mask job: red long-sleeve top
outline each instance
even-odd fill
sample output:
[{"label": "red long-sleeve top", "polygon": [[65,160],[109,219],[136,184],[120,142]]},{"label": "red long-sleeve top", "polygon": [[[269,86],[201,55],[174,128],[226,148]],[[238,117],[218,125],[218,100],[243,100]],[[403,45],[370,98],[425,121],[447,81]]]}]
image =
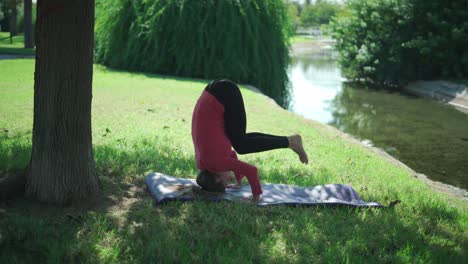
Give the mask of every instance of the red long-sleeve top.
[{"label": "red long-sleeve top", "polygon": [[238,181],[244,176],[246,176],[250,184],[253,195],[260,195],[262,191],[258,175],[258,171],[256,167],[244,162],[238,160],[236,152],[232,149],[232,145],[224,130],[224,106],[212,95],[208,91],[203,91],[194,108],[192,119],[192,138],[194,143],[196,164],[198,169],[213,172],[233,171]]}]

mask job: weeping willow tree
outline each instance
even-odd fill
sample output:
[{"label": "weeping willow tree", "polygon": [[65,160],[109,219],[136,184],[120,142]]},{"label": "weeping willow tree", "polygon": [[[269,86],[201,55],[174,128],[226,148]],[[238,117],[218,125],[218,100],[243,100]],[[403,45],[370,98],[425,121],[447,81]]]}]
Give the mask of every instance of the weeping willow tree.
[{"label": "weeping willow tree", "polygon": [[288,32],[287,14],[282,0],[247,0],[243,1],[229,0],[150,0],[142,1],[120,0],[97,0],[95,61],[111,67],[129,70],[208,79],[219,78],[227,78],[240,83],[248,83],[260,88],[263,92],[277,100],[281,104],[283,99],[287,82],[287,67],[289,60],[287,36]]}]

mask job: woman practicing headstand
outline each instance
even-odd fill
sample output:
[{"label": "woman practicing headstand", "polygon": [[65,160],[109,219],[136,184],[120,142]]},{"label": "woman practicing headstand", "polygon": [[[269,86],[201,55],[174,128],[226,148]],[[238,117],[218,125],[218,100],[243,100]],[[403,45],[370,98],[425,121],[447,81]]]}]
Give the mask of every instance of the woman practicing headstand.
[{"label": "woman practicing headstand", "polygon": [[[246,176],[251,187],[254,202],[258,201],[262,191],[256,167],[238,160],[236,153],[243,154],[259,152],[281,148],[290,148],[298,154],[302,163],[308,163],[308,158],[303,148],[301,136],[297,135],[287,137],[271,135],[260,133],[246,133],[246,115],[242,95],[237,85],[231,81],[224,79],[209,82],[198,100],[194,109],[192,119],[192,137],[195,149],[196,164],[200,172],[197,178],[197,182],[204,190],[215,192],[224,192],[226,188],[240,188],[242,177]],[[227,185],[233,179],[230,175],[231,170],[235,174],[237,185]]]}]

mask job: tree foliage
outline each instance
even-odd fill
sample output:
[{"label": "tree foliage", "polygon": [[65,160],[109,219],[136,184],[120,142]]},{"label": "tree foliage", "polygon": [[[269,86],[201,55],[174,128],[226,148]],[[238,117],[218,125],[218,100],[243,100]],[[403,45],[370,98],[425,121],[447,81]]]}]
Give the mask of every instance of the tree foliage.
[{"label": "tree foliage", "polygon": [[299,13],[300,4],[296,2],[292,2],[292,3],[287,2],[286,5],[287,5],[287,9],[288,19],[291,26],[292,33],[294,33],[299,25],[300,24],[300,20]]},{"label": "tree foliage", "polygon": [[335,16],[341,9],[341,5],[335,3],[324,1],[318,1],[314,4],[305,4],[301,12],[300,19],[303,26],[316,26],[320,25],[329,24],[331,18]]},{"label": "tree foliage", "polygon": [[408,81],[421,79],[454,78],[466,77],[468,73],[468,11],[468,2],[463,0],[455,0],[451,1],[437,0],[430,1],[418,0],[350,0],[348,3],[349,13],[336,19],[332,24],[333,37],[337,40],[337,48],[340,54],[340,63],[346,77],[353,79],[364,78],[376,81],[400,84]]},{"label": "tree foliage", "polygon": [[[4,25],[3,30],[6,31],[10,31],[10,23],[13,21],[10,21],[13,15],[13,13],[16,13],[16,19],[19,20],[22,16],[22,9],[23,1],[17,0],[3,0],[0,4],[0,13],[3,13],[3,19],[6,19],[0,23]],[[0,16],[0,20],[2,20],[1,15]]]},{"label": "tree foliage", "polygon": [[[2,4],[0,1],[0,19],[1,21],[4,17],[4,15],[2,11]],[[0,29],[1,31],[1,26]]]},{"label": "tree foliage", "polygon": [[250,0],[246,1],[212,0],[197,1],[181,0],[152,0],[142,1],[120,0],[99,0],[97,4],[95,58],[97,62],[116,68],[198,78],[228,78],[241,83],[249,83],[258,87],[267,94],[281,102],[287,80],[286,70],[289,60],[287,38],[290,31],[286,8],[282,0]]}]

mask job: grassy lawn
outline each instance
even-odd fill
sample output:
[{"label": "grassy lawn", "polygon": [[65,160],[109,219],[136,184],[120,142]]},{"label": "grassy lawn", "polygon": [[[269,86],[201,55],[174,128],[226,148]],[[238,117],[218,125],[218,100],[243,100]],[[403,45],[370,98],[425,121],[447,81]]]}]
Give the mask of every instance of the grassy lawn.
[{"label": "grassy lawn", "polygon": [[[248,130],[287,135],[295,133],[302,133],[311,164],[302,166],[291,150],[282,150],[239,156],[243,160],[255,164],[259,169],[261,181],[306,186],[329,183],[343,183],[352,185],[364,200],[377,201],[386,204],[397,199],[403,201],[393,209],[365,209],[313,207],[303,208],[281,206],[262,208],[246,204],[197,202],[193,203],[175,203],[155,206],[150,196],[145,192],[143,179],[148,172],[157,171],[176,176],[194,178],[196,171],[190,132],[192,109],[207,81],[117,71],[95,65],[93,96],[93,140],[95,157],[104,192],[98,200],[71,207],[58,208],[21,199],[0,203],[0,235],[0,263],[142,263],[165,262],[267,263],[342,262],[467,263],[468,233],[468,210],[465,202],[434,191],[405,171],[362,147],[343,138],[340,133],[326,126],[307,120],[281,109],[266,98],[246,89],[242,89],[248,116]],[[0,172],[0,176],[15,173],[26,166],[30,155],[33,108],[33,82],[34,60],[30,59],[0,60]]]},{"label": "grassy lawn", "polygon": [[10,36],[9,32],[0,32],[0,55],[8,54],[9,55],[34,55],[36,50],[32,49],[25,49],[24,46],[24,36],[20,35],[13,37],[13,41],[14,42],[10,43],[10,38],[6,38]]},{"label": "grassy lawn", "polygon": [[301,35],[294,35],[290,40],[291,44],[296,44],[298,43],[311,42],[315,41],[322,38],[320,37],[309,36]]}]

